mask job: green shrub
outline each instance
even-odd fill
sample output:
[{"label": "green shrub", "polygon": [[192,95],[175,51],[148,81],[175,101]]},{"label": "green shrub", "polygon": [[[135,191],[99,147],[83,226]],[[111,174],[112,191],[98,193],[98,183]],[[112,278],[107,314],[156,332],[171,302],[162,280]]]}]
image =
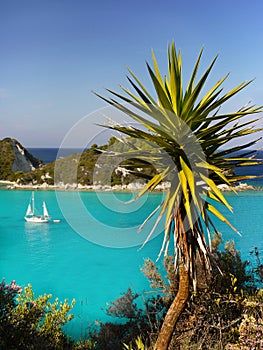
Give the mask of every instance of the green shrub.
[{"label": "green shrub", "polygon": [[23,289],[13,281],[8,285],[3,280],[0,286],[0,349],[7,349],[11,350],[20,349],[51,349],[70,349],[72,344],[67,338],[62,329],[62,327],[73,318],[73,315],[67,313],[72,309],[75,302],[74,299],[69,305],[67,300],[61,302],[57,299],[53,302],[51,302],[52,295],[45,294],[35,297],[30,284]]},{"label": "green shrub", "polygon": [[131,342],[128,344],[124,344],[124,345],[123,349],[126,350],[126,349],[129,350],[146,350],[146,347],[143,342],[141,337],[137,337],[139,338],[135,339],[135,348],[134,346],[132,342]]},{"label": "green shrub", "polygon": [[[204,275],[201,263],[198,272],[198,280],[199,288],[197,293],[192,292],[186,308],[180,317],[170,345],[171,349],[192,350],[212,350],[263,349],[263,292],[260,288],[262,284],[262,266],[257,248],[253,252],[256,262],[252,263],[241,259],[240,252],[236,250],[233,242],[227,242],[224,250],[218,250],[219,246],[222,242],[220,234],[213,239],[213,256],[219,267],[215,266],[211,277]],[[178,277],[174,270],[173,257],[165,257],[163,269],[164,273],[160,273],[160,269],[151,259],[146,259],[142,271],[149,281],[151,290],[142,296],[135,293],[129,288],[122,296],[107,305],[106,313],[121,321],[100,323],[100,329],[89,333],[93,348],[86,349],[107,350],[148,350],[152,349],[166,311],[173,299],[178,287]],[[138,308],[136,301],[140,296],[144,299],[144,308]]]}]

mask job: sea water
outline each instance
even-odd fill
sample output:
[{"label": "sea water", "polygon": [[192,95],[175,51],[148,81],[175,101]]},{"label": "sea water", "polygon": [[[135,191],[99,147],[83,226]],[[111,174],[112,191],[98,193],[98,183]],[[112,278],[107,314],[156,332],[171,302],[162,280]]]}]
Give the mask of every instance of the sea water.
[{"label": "sea water", "polygon": [[[38,224],[26,223],[23,218],[31,195],[30,191],[1,189],[0,194],[0,276],[8,282],[14,280],[23,287],[30,283],[36,295],[50,293],[61,300],[66,298],[70,301],[76,298],[76,303],[73,309],[75,317],[66,328],[67,333],[76,338],[84,335],[88,328],[94,326],[96,320],[100,321],[113,320],[106,315],[107,303],[117,298],[130,287],[133,291],[139,293],[150,290],[148,282],[140,270],[146,257],[156,260],[163,237],[162,228],[158,227],[154,238],[148,242],[143,249],[139,249],[150,231],[151,223],[138,233],[139,226],[155,206],[160,202],[162,194],[152,194],[139,204],[124,204],[135,195],[127,193],[111,194],[107,193],[38,191],[35,194],[36,204],[45,199],[52,218],[62,220],[58,223]],[[226,216],[242,235],[236,234],[226,225],[216,219],[216,225],[223,235],[224,241],[234,239],[244,259],[249,258],[251,250],[256,246],[263,253],[263,191],[253,191],[249,192],[241,192],[237,195],[225,193],[234,210],[232,214],[223,209]],[[129,210],[129,205],[135,205]]]},{"label": "sea water", "polygon": [[79,153],[83,151],[83,149],[77,148],[62,148],[64,149],[58,148],[27,148],[28,151],[35,157],[43,161],[44,165],[45,164],[55,161],[57,157],[58,151],[61,158],[61,156],[65,157],[71,155],[75,153]]},{"label": "sea water", "polygon": [[[30,283],[36,295],[50,293],[61,300],[66,298],[70,301],[76,298],[76,304],[74,308],[74,319],[67,328],[67,332],[77,338],[86,331],[88,325],[94,325],[96,320],[102,321],[107,319],[105,311],[108,302],[115,300],[129,287],[136,292],[140,292],[144,289],[149,289],[148,282],[140,271],[146,257],[156,258],[162,237],[157,237],[155,244],[150,244],[140,251],[138,250],[143,240],[147,237],[146,233],[138,234],[137,228],[159,201],[159,195],[149,198],[148,202],[139,211],[135,206],[127,219],[124,210],[112,212],[107,205],[109,194],[100,194],[103,198],[98,199],[96,193],[86,192],[80,193],[74,192],[36,191],[35,196],[35,201],[40,204],[44,199],[52,218],[62,220],[58,223],[36,224],[24,222],[24,217],[27,204],[31,196],[31,191],[17,190],[18,191],[0,190],[0,274],[8,283],[13,279],[23,287]],[[119,207],[125,207],[124,201],[132,199],[130,194],[118,194]],[[83,214],[76,204],[76,199],[80,194],[83,205],[89,209]],[[100,238],[101,234],[105,235],[105,246]],[[72,216],[78,223],[75,229]],[[71,208],[70,214],[65,212],[66,208]],[[135,237],[128,238],[132,231]]]}]

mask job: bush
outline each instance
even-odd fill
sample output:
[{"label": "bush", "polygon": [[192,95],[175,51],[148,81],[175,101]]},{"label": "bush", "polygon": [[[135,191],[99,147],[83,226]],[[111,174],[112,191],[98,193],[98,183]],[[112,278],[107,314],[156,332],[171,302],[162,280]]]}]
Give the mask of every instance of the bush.
[{"label": "bush", "polygon": [[[74,343],[67,338],[62,329],[63,325],[72,319],[74,315],[68,315],[74,303],[68,304],[67,300],[62,303],[57,300],[51,303],[51,295],[43,295],[35,298],[31,286],[26,286],[24,290],[13,281],[8,285],[3,281],[0,285],[0,350],[31,349],[52,349],[96,350],[151,349],[160,328],[162,320],[176,293],[178,286],[178,277],[174,270],[173,257],[167,257],[164,261],[165,276],[159,272],[158,268],[152,260],[146,259],[142,270],[150,283],[151,291],[141,296],[129,289],[114,301],[107,304],[106,313],[114,318],[115,322],[99,323],[99,328],[90,332],[88,338]],[[263,290],[261,289],[263,281],[262,266],[258,250],[255,248],[251,254],[255,259],[254,264],[242,260],[240,254],[235,248],[233,242],[227,243],[223,252],[218,249],[222,239],[218,235],[213,242],[213,254],[219,268],[215,267],[209,279],[203,272],[201,263],[198,272],[198,293],[193,291],[185,309],[181,315],[171,342],[171,349],[191,350],[200,349],[224,349],[233,350],[242,349],[246,350],[263,348]],[[143,309],[139,307],[137,301],[140,296],[144,303]]]},{"label": "bush", "polygon": [[[240,253],[236,250],[233,242],[227,242],[223,251],[218,250],[221,240],[221,236],[216,236],[213,241],[213,255],[218,267],[214,266],[212,273],[210,277],[204,275],[201,264],[198,270],[198,284],[199,288],[197,293],[193,292],[184,311],[181,315],[171,343],[171,349],[224,349],[228,346],[241,346],[232,349],[259,349],[263,347],[261,343],[263,327],[263,293],[261,289],[262,283],[262,266],[257,248],[253,252],[257,262],[253,264],[247,261],[242,261]],[[178,287],[176,274],[172,273],[173,269],[173,258],[166,259],[164,267],[167,274],[164,279],[153,262],[147,259],[143,271],[153,287],[159,293],[160,297],[155,307],[156,315],[162,318],[174,297]],[[252,321],[249,326],[248,320]],[[146,302],[151,303],[151,299]],[[254,347],[249,347],[252,343]]]},{"label": "bush", "polygon": [[[218,248],[221,242],[221,236],[216,236],[213,242],[213,251],[214,259],[218,266],[214,266],[211,276],[206,276],[203,272],[201,262],[198,271],[198,292],[192,294],[174,332],[171,344],[171,349],[181,349],[185,350],[196,349],[225,349],[231,345],[234,349],[253,349],[248,345],[255,344],[255,349],[260,349],[263,329],[262,298],[263,292],[259,290],[262,267],[257,250],[255,255],[257,263],[252,266],[248,261],[242,261],[240,254],[236,249],[233,242],[228,242],[222,252]],[[103,324],[101,329],[105,332],[99,334],[103,337],[106,333],[112,339],[116,339],[116,334],[119,334],[127,349],[137,349],[135,340],[138,335],[143,335],[145,344],[151,349],[160,328],[164,316],[177,291],[178,285],[178,277],[174,272],[173,257],[167,257],[164,261],[165,276],[159,272],[158,268],[153,261],[147,258],[142,270],[148,279],[153,292],[150,297],[145,298],[145,308],[136,313],[137,321],[141,326],[135,329],[132,321],[121,325],[111,323]],[[116,307],[122,299],[118,299],[109,305],[114,306],[115,316],[124,309],[128,311],[131,307]],[[116,343],[114,349],[122,349]],[[102,345],[95,349],[105,349]],[[248,320],[252,321],[249,326]],[[120,333],[121,329],[126,331]]]},{"label": "bush", "polygon": [[123,343],[129,343],[133,339],[137,337],[141,334],[149,332],[149,324],[147,316],[143,310],[139,308],[135,301],[140,296],[136,293],[133,293],[129,287],[126,292],[122,294],[123,295],[115,300],[115,301],[108,303],[106,313],[110,316],[121,319],[119,323],[108,322],[98,324],[100,325],[99,330],[91,332],[90,335],[91,340],[96,344],[94,349],[109,350],[123,350]]},{"label": "bush", "polygon": [[63,332],[62,327],[64,325],[73,318],[73,315],[67,313],[73,308],[74,300],[69,305],[67,300],[61,302],[57,299],[52,303],[51,301],[52,295],[45,294],[35,298],[30,284],[23,289],[19,286],[13,281],[8,285],[3,280],[0,286],[0,349],[18,350],[33,349],[41,350],[54,349],[71,349],[71,343]]}]

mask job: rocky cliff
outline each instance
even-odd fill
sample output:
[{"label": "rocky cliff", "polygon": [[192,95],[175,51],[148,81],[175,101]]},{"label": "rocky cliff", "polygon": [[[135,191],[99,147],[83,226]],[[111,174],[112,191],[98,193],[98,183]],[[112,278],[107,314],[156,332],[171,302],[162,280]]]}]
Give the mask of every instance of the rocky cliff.
[{"label": "rocky cliff", "polygon": [[[112,150],[114,142],[114,149],[118,155],[126,151],[126,150],[121,142],[116,142],[111,138],[108,145],[98,146],[96,144],[92,145],[90,149],[85,150],[80,154],[75,154],[59,159],[54,162],[43,165],[41,161],[35,158],[17,141],[9,138],[0,141],[0,180],[15,182],[18,186],[30,185],[39,186],[54,185],[54,181],[63,185],[82,186],[90,186],[92,185],[101,186],[105,185],[105,180],[108,186],[109,179],[104,176],[105,174],[111,174],[110,180],[111,186],[118,185],[127,185],[131,183],[138,182],[137,180],[142,177],[142,174],[137,175],[136,170],[133,165],[133,160],[125,161],[117,164],[116,169],[112,169],[112,157],[103,158],[103,167],[101,161],[97,164],[98,159],[103,152],[110,146]],[[149,179],[155,174],[155,170],[151,164],[143,162],[144,172],[144,178]],[[93,184],[94,168],[97,174],[98,167],[101,167],[101,174],[95,184]],[[57,165],[56,170],[56,180],[55,177],[55,164]],[[139,164],[138,159],[135,164]]]},{"label": "rocky cliff", "polygon": [[23,146],[15,140],[12,140],[13,145],[13,149],[15,157],[12,167],[12,171],[17,171],[28,172],[36,169],[39,168],[42,163],[39,159],[34,158]]},{"label": "rocky cliff", "polygon": [[29,172],[38,168],[42,165],[42,161],[32,156],[17,140],[10,138],[6,138],[0,141],[0,179],[4,180],[8,179],[8,180],[12,178],[14,172]]}]

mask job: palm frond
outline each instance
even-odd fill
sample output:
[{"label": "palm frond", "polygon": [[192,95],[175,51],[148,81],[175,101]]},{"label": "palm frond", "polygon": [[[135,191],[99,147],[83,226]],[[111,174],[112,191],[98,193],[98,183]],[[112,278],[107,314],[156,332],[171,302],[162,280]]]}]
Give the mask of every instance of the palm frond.
[{"label": "palm frond", "polygon": [[[247,138],[263,130],[254,126],[258,119],[248,120],[248,117],[262,112],[262,107],[258,107],[248,104],[231,113],[219,113],[222,106],[251,83],[253,81],[243,82],[223,94],[223,84],[230,75],[225,75],[214,84],[208,91],[204,92],[205,86],[218,57],[216,56],[198,80],[199,71],[203,50],[202,48],[194,65],[192,73],[184,92],[181,52],[176,50],[174,41],[168,48],[168,73],[162,76],[153,50],[152,55],[153,68],[146,62],[150,80],[153,85],[156,96],[152,95],[138,77],[129,69],[130,76],[128,80],[134,92],[121,85],[122,94],[107,89],[112,98],[107,98],[97,95],[111,105],[124,113],[140,124],[143,128],[137,128],[130,126],[112,125],[108,127],[136,139],[144,140],[146,144],[153,144],[148,150],[132,146],[125,154],[133,159],[138,155],[139,161],[151,163],[159,169],[159,173],[153,176],[136,198],[143,196],[148,191],[153,191],[162,181],[170,179],[171,187],[167,190],[164,200],[145,220],[141,228],[154,215],[158,215],[156,221],[146,240],[145,245],[152,236],[161,219],[165,217],[164,230],[164,237],[158,257],[166,253],[172,238],[174,246],[175,261],[183,261],[194,281],[196,277],[196,261],[198,254],[209,271],[211,256],[209,247],[206,243],[206,235],[210,243],[212,231],[218,232],[212,218],[216,217],[238,233],[238,231],[222,213],[221,207],[227,208],[231,213],[232,207],[218,186],[219,183],[227,184],[234,192],[233,183],[242,179],[250,179],[249,175],[243,177],[237,176],[233,171],[236,166],[253,166],[263,163],[253,156],[253,152],[247,149],[255,146],[260,137],[252,140]],[[233,146],[230,141],[236,141]]]}]

